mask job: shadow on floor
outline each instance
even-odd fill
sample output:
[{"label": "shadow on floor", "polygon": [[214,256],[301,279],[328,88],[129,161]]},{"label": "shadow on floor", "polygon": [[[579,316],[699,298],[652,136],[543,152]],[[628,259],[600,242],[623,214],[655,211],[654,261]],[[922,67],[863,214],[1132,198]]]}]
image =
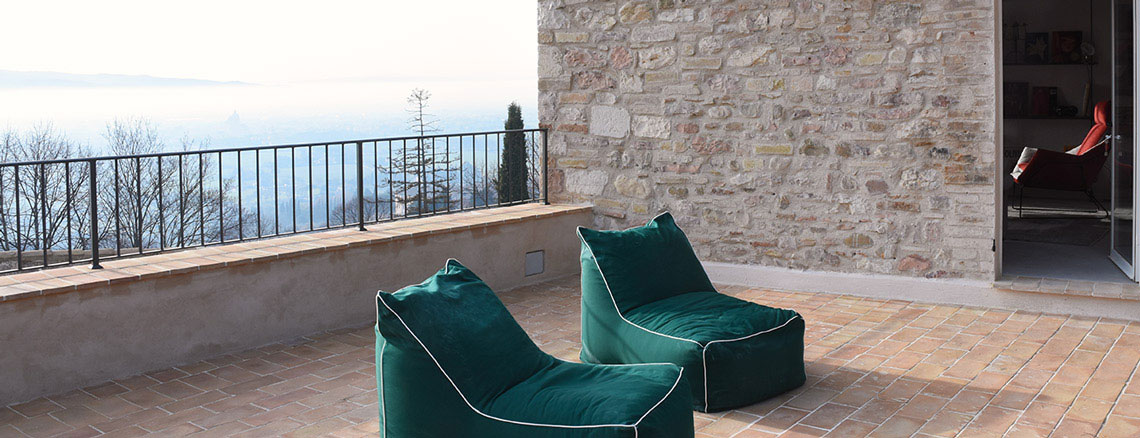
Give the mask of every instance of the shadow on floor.
[{"label": "shadow on floor", "polygon": [[[823,379],[810,377],[807,384],[786,394],[736,410],[762,416],[751,428],[774,433],[794,431],[800,436],[909,436],[919,433],[940,436],[962,436],[967,431],[1005,431],[1036,396],[1037,392],[1008,385],[1000,388],[987,385],[984,376],[957,383],[949,380],[919,377],[913,372],[885,372],[878,369],[869,371],[848,367],[835,368],[826,364],[827,358],[815,363],[809,361],[806,366],[812,375],[821,368],[829,370]],[[1053,428],[1052,419],[1043,419],[1042,428]]]}]

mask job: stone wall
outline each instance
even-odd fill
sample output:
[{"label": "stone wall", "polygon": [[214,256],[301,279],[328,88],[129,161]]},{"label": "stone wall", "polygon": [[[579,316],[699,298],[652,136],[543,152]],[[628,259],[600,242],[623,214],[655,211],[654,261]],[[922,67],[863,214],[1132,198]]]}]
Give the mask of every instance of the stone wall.
[{"label": "stone wall", "polygon": [[595,225],[608,228],[635,226],[658,212],[672,210],[705,260],[831,271],[889,273],[912,276],[993,279],[995,114],[994,2],[979,0],[915,0],[907,2],[862,0],[642,1],[538,0],[540,123],[551,130],[552,200],[563,202],[588,202],[595,205]]}]

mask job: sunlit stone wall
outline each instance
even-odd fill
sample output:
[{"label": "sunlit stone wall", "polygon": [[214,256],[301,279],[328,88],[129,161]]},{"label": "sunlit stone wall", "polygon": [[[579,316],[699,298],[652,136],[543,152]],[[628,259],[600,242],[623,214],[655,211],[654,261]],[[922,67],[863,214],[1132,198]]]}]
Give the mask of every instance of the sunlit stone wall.
[{"label": "sunlit stone wall", "polygon": [[635,1],[539,0],[540,123],[551,129],[552,193],[555,201],[593,203],[596,226],[613,228],[637,225],[660,211],[670,210],[685,228],[702,259],[806,269],[935,277],[992,278],[994,267],[995,44],[993,0],[876,1],[866,0],[778,1]]}]

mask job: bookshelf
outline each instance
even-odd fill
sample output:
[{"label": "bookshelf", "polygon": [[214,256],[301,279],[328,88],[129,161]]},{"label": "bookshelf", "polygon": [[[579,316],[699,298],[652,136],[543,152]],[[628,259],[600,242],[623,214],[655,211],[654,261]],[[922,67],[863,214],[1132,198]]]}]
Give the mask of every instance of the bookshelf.
[{"label": "bookshelf", "polygon": [[1024,66],[1040,67],[1053,66],[1094,66],[1098,64],[1095,62],[1090,63],[1080,62],[1067,62],[1063,63],[1043,63],[1039,64],[1023,63],[1003,63],[1003,66],[1015,66],[1019,67]]},{"label": "bookshelf", "polygon": [[1008,116],[1003,118],[1006,120],[1078,120],[1091,122],[1091,117],[1078,115],[1076,116],[1041,115],[1027,115],[1023,116]]}]

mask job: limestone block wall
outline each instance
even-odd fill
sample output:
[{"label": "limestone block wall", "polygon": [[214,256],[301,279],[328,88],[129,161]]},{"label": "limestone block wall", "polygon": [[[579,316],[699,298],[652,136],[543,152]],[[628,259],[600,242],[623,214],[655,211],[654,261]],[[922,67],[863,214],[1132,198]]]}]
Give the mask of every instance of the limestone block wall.
[{"label": "limestone block wall", "polygon": [[994,7],[993,0],[749,0],[662,0],[640,1],[538,0],[540,123],[551,129],[552,199],[558,202],[589,202],[595,206],[595,226],[615,228],[637,225],[662,210],[674,212],[704,260],[842,272],[890,273],[911,276],[993,279],[995,118]]}]

